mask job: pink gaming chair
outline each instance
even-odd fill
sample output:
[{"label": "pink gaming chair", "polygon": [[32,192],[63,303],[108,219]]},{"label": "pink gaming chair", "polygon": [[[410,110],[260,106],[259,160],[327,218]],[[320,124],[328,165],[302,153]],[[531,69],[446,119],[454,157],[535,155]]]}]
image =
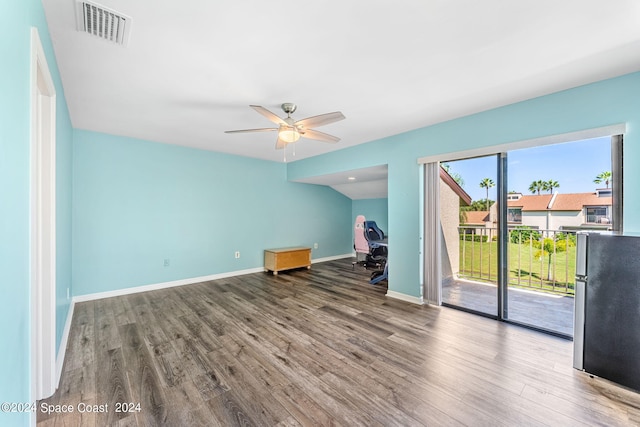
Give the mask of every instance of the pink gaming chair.
[{"label": "pink gaming chair", "polygon": [[359,214],[356,218],[354,226],[354,246],[356,253],[356,263],[361,263],[365,262],[368,255],[370,251],[368,242],[365,236],[365,216]]}]

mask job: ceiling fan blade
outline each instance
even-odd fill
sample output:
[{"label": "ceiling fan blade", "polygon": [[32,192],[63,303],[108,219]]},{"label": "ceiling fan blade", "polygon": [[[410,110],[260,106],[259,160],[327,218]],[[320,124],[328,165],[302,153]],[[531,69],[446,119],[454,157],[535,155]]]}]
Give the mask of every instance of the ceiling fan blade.
[{"label": "ceiling fan blade", "polygon": [[342,113],[338,111],[338,112],[327,113],[302,119],[294,123],[297,126],[302,126],[305,128],[313,128],[326,125],[331,123],[345,119],[345,117]]},{"label": "ceiling fan blade", "polygon": [[279,137],[278,138],[276,142],[276,149],[283,149],[288,143]]},{"label": "ceiling fan blade", "polygon": [[280,125],[281,124],[287,124],[284,120],[274,113],[261,106],[254,105],[250,105],[250,107],[257,111],[259,113],[264,116],[272,122]]},{"label": "ceiling fan blade", "polygon": [[301,133],[302,137],[321,141],[335,143],[340,141],[340,138],[312,129],[304,129]]},{"label": "ceiling fan blade", "polygon": [[225,131],[225,133],[243,133],[256,132],[260,132],[275,131],[279,129],[275,128],[256,128],[258,129],[253,129],[235,130]]}]

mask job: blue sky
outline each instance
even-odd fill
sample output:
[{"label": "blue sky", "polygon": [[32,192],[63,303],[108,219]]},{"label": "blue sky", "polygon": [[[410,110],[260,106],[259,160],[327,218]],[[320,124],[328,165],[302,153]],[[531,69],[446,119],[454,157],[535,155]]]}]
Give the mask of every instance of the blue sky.
[{"label": "blue sky", "polygon": [[[611,171],[610,143],[611,137],[598,138],[512,151],[508,152],[508,190],[529,194],[528,187],[534,181],[540,179],[546,181],[552,179],[559,182],[560,186],[556,191],[563,193],[569,193],[590,192],[604,185],[597,185],[592,182],[597,175],[604,171]],[[465,182],[463,187],[473,200],[484,199],[486,195],[486,190],[479,187],[479,183],[487,177],[496,182],[496,156],[446,162],[450,167],[450,172],[460,174]],[[495,186],[489,192],[489,198],[495,200],[496,194]]]}]

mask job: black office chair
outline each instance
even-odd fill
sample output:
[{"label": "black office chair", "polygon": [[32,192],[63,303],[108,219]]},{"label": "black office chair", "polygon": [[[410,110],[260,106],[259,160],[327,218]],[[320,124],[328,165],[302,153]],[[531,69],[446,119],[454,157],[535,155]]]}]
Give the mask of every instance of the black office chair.
[{"label": "black office chair", "polygon": [[382,245],[380,241],[384,240],[385,236],[384,232],[378,227],[375,221],[365,221],[364,233],[369,245],[369,253],[365,265],[366,268],[373,268],[374,270],[371,275],[370,283],[375,284],[388,278],[388,267],[387,262],[388,248],[386,244]]}]

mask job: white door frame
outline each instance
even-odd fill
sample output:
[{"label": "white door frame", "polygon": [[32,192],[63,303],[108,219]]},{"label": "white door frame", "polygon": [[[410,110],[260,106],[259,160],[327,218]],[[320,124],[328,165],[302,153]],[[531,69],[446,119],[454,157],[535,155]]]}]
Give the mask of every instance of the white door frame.
[{"label": "white door frame", "polygon": [[31,126],[30,149],[30,245],[31,355],[31,390],[32,402],[52,395],[57,387],[55,355],[56,327],[55,301],[56,297],[56,138],[56,98],[55,87],[52,80],[37,29],[31,28]]}]

